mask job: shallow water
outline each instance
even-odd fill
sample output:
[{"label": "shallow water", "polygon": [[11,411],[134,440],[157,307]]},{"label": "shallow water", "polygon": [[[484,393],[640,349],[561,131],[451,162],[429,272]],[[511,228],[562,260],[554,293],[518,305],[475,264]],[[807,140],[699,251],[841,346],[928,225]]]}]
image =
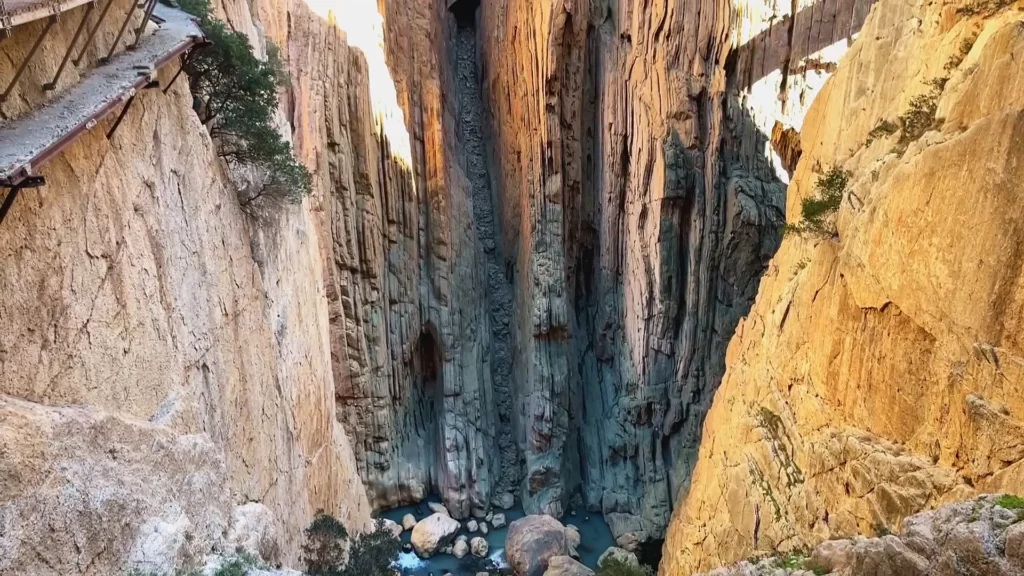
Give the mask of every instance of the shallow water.
[{"label": "shallow water", "polygon": [[[414,552],[400,554],[397,566],[403,574],[410,576],[442,576],[447,570],[456,576],[472,576],[488,567],[485,560],[468,555],[460,560],[449,554],[438,554],[428,559],[421,559]],[[561,520],[564,524],[574,524],[581,532],[581,543],[578,549],[581,562],[594,569],[600,555],[614,543],[610,530],[600,514],[588,513],[581,510],[574,514],[567,513]],[[503,528],[490,530],[485,537],[489,545],[489,556],[496,568],[508,567],[504,552],[504,546],[508,527],[507,523]],[[401,507],[381,512],[380,517],[390,519],[400,524],[403,515],[410,513],[420,520],[430,515],[430,510],[425,503]],[[522,507],[518,506],[504,512],[508,523],[525,516]],[[410,542],[411,530],[402,532],[401,540],[403,544]],[[482,535],[478,532],[471,534],[464,527],[458,534],[464,534],[469,538]],[[461,520],[464,525],[469,518]],[[497,508],[494,512],[503,512]]]}]

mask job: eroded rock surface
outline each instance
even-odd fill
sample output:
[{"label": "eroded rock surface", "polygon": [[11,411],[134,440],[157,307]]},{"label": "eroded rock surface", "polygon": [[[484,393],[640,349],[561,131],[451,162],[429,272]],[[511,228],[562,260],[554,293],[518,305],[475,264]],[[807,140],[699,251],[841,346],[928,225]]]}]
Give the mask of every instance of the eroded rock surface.
[{"label": "eroded rock surface", "polygon": [[936,510],[913,515],[905,519],[898,534],[873,538],[857,537],[851,540],[831,540],[818,545],[809,555],[793,553],[783,557],[771,557],[756,561],[747,561],[694,576],[804,576],[812,574],[832,574],[839,576],[949,576],[969,574],[980,576],[1012,576],[1024,573],[1024,565],[1012,546],[1013,539],[1024,525],[1024,513],[1015,508],[1009,509],[996,505],[996,496],[987,496],[979,499],[944,506]]},{"label": "eroded rock surface", "polygon": [[[1024,484],[1024,374],[1021,370],[1019,263],[1017,255],[1024,215],[1020,209],[1024,70],[1017,59],[1024,49],[1022,14],[1010,4],[922,3],[911,0],[882,0],[875,5],[859,37],[808,112],[802,135],[803,155],[789,188],[788,221],[801,219],[801,201],[811,195],[818,177],[832,165],[850,171],[833,240],[787,237],[761,283],[757,301],[730,344],[726,374],[705,425],[704,438],[689,494],[680,502],[666,540],[662,574],[677,576],[733,562],[760,550],[809,548],[826,539],[897,529],[903,519],[919,511],[981,492],[1013,491]],[[871,132],[885,120],[896,123],[913,112],[921,129],[912,134]]]}]

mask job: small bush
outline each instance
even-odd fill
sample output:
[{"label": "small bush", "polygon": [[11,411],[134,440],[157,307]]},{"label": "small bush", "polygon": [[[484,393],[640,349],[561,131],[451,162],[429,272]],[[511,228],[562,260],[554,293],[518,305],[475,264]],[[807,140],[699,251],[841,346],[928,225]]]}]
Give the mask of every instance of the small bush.
[{"label": "small bush", "polygon": [[598,567],[596,571],[596,576],[654,576],[655,572],[650,566],[633,564],[614,557],[608,557]]},{"label": "small bush", "polygon": [[970,17],[977,16],[982,16],[987,17],[1014,3],[1014,0],[977,0],[958,9],[957,14]]},{"label": "small bush", "polygon": [[851,174],[837,166],[832,166],[826,173],[818,178],[815,185],[815,195],[803,199],[801,206],[802,221],[794,225],[787,224],[784,228],[784,234],[793,233],[802,236],[829,238],[834,237],[836,233],[832,218],[839,208]]},{"label": "small bush", "polygon": [[387,529],[382,521],[378,520],[372,531],[357,535],[351,542],[350,553],[348,562],[341,574],[345,576],[393,576],[392,563],[396,560],[401,547],[400,541]]},{"label": "small bush", "polygon": [[976,38],[972,37],[969,37],[962,40],[957,52],[950,56],[944,66],[945,72],[950,72],[958,68],[969,53],[973,46]]},{"label": "small bush", "polygon": [[189,81],[200,118],[218,144],[218,154],[231,165],[250,166],[265,170],[269,174],[264,189],[270,196],[295,201],[309,193],[311,184],[309,171],[293,157],[290,145],[275,128],[273,118],[277,105],[277,90],[289,82],[275,46],[268,45],[268,58],[265,62],[256,57],[245,34],[228,29],[225,24],[211,15],[209,0],[181,0],[181,8],[197,17],[200,28],[211,44],[205,48],[189,52],[182,65]]},{"label": "small bush", "polygon": [[304,563],[309,576],[392,576],[391,564],[396,560],[401,547],[400,542],[387,529],[382,521],[377,521],[372,531],[356,535],[349,543],[346,555],[346,542],[349,538],[348,532],[343,525],[330,515],[324,514],[321,510],[305,532],[306,542],[302,545]]},{"label": "small bush", "polygon": [[1009,510],[1024,510],[1024,498],[1010,494],[1004,494],[994,501],[996,505]]},{"label": "small bush", "polygon": [[865,146],[870,146],[875,140],[894,134],[899,131],[899,127],[897,124],[886,119],[884,119],[879,121],[873,129],[869,133]]}]

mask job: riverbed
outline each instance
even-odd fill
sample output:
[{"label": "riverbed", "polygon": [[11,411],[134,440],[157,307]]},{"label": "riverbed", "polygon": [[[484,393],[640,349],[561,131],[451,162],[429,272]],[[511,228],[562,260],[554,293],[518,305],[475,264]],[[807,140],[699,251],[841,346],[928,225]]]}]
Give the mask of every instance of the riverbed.
[{"label": "riverbed", "polygon": [[[465,534],[469,540],[477,536],[483,536],[489,544],[489,559],[481,559],[469,554],[461,560],[450,554],[439,553],[428,559],[421,559],[413,552],[399,554],[398,567],[402,574],[409,576],[441,576],[449,571],[455,576],[473,576],[478,572],[493,568],[508,568],[504,550],[509,523],[526,515],[520,505],[508,510],[493,509],[495,513],[505,513],[507,525],[497,529],[491,528],[488,534],[469,533],[465,526],[469,518],[460,520],[464,527],[457,534]],[[601,554],[615,543],[610,530],[600,514],[588,513],[582,510],[570,511],[561,520],[563,524],[572,524],[580,530],[581,542],[578,550],[582,564],[594,569]],[[380,517],[392,520],[400,524],[404,515],[411,513],[419,521],[431,514],[426,502],[420,504],[401,507],[381,512]],[[412,530],[405,530],[400,537],[403,544],[410,542]]]}]

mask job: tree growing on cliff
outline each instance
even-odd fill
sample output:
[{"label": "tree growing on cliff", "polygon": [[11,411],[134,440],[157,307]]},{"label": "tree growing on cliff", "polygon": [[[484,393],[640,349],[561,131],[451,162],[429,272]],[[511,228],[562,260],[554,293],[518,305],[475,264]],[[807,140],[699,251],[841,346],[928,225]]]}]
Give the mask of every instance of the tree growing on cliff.
[{"label": "tree growing on cliff", "polygon": [[256,167],[269,173],[263,191],[254,198],[266,193],[273,197],[297,201],[310,191],[310,175],[307,169],[293,157],[291,147],[274,126],[273,118],[277,103],[277,90],[288,83],[276,46],[268,43],[267,61],[261,60],[254,54],[246,34],[228,28],[224,23],[211,15],[209,0],[181,0],[181,8],[197,17],[200,28],[210,43],[207,47],[190,51],[181,64],[189,79],[197,112],[213,138],[217,141],[218,154],[231,165]]},{"label": "tree growing on cliff", "polygon": [[836,236],[834,217],[839,208],[851,174],[837,166],[833,166],[824,174],[819,176],[815,184],[815,194],[803,199],[801,205],[801,221],[796,224],[787,224],[784,229],[784,234],[795,234],[806,237],[832,238]]},{"label": "tree growing on cliff", "polygon": [[397,557],[401,545],[399,541],[384,525],[380,520],[376,522],[373,530],[357,535],[349,541],[349,534],[343,525],[333,517],[320,511],[305,532],[305,542],[302,547],[306,571],[309,576],[392,576],[391,566]]}]

